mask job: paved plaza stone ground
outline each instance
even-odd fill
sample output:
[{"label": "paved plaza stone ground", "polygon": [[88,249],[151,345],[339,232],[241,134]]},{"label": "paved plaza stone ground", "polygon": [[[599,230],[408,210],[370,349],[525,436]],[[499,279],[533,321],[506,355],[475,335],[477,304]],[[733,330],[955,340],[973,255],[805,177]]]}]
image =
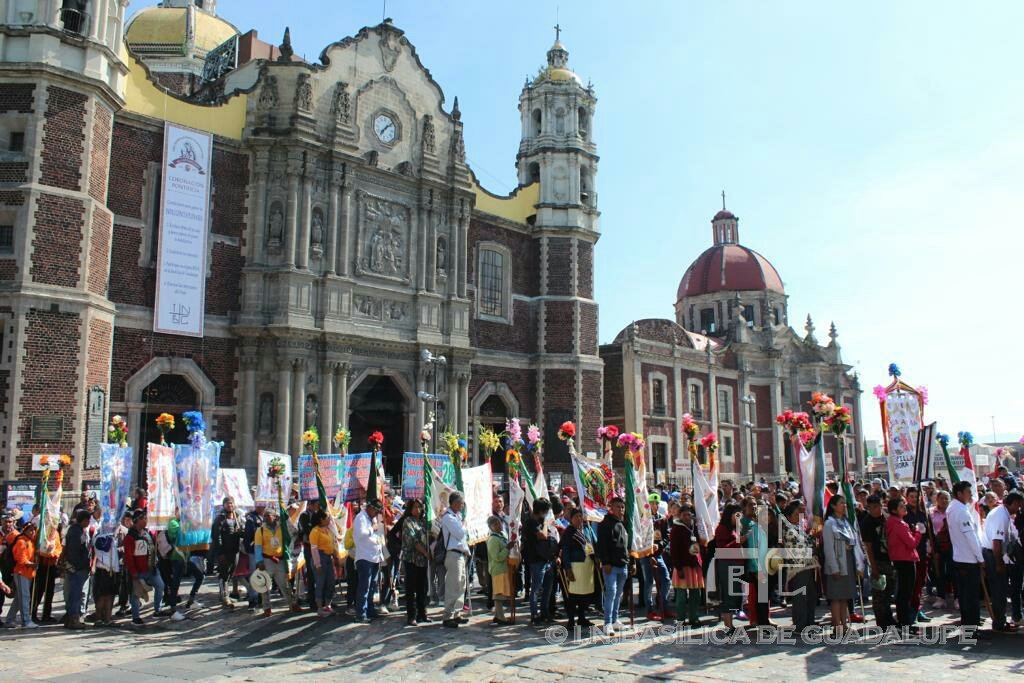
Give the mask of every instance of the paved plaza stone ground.
[{"label": "paved plaza stone ground", "polygon": [[[190,619],[179,623],[148,618],[146,628],[92,629],[72,633],[57,625],[34,630],[0,630],[0,681],[37,680],[108,683],[158,681],[209,681],[362,680],[382,677],[406,681],[607,680],[667,679],[672,680],[772,680],[863,679],[934,680],[956,677],[961,680],[997,681],[1024,673],[1024,633],[977,638],[976,644],[923,644],[857,641],[845,644],[722,644],[685,641],[682,635],[657,637],[659,624],[637,620],[635,635],[560,644],[549,642],[545,631],[531,629],[520,623],[513,626],[492,627],[489,615],[473,616],[471,623],[456,630],[442,628],[439,622],[414,628],[405,627],[404,611],[361,626],[343,614],[323,619],[310,613],[290,614],[282,610],[269,619],[257,619],[249,610],[193,609]],[[949,612],[936,612],[932,624],[947,625],[953,634],[959,633]],[[205,604],[216,604],[216,594],[204,587]],[[790,623],[778,609],[771,618],[784,626]],[[547,634],[554,640],[564,633],[558,629]]]}]

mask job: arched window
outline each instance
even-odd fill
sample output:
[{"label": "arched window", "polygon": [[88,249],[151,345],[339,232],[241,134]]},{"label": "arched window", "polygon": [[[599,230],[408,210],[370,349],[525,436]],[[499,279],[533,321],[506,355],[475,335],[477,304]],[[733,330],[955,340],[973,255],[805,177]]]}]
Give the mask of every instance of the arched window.
[{"label": "arched window", "polygon": [[580,137],[584,140],[589,139],[589,117],[586,108],[582,107],[579,107],[578,112],[578,129]]},{"label": "arched window", "polygon": [[533,136],[539,136],[542,132],[542,113],[540,108],[533,110],[532,116],[533,128]]},{"label": "arched window", "polygon": [[528,170],[529,174],[528,184],[538,182],[540,181],[540,170],[539,163],[535,162],[529,164]]},{"label": "arched window", "polygon": [[591,193],[589,173],[587,169],[581,167],[580,170],[579,184],[580,194],[580,203],[586,206],[590,206],[590,199]]}]

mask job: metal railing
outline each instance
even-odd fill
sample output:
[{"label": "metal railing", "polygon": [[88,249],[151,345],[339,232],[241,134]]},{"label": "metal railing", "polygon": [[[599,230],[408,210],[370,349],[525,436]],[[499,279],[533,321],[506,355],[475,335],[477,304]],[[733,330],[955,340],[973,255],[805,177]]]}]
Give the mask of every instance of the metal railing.
[{"label": "metal railing", "polygon": [[68,32],[80,35],[84,35],[87,33],[89,24],[88,20],[88,16],[84,11],[70,8],[59,9],[59,16],[64,30]]}]

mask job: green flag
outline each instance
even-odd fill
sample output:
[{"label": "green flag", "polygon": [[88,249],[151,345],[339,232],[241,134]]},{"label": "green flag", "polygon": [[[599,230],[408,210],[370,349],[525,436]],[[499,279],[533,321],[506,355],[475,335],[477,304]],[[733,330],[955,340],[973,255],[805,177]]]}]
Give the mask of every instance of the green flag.
[{"label": "green flag", "polygon": [[948,451],[948,445],[949,437],[945,434],[940,434],[937,439],[941,447],[950,478],[950,485],[956,484],[961,480],[959,474],[953,464]]},{"label": "green flag", "polygon": [[314,471],[314,475],[318,493],[318,498],[321,509],[325,512],[328,510],[328,499],[321,475],[319,465],[318,453],[314,450],[312,454],[312,463]]},{"label": "green flag", "polygon": [[375,448],[371,453],[371,459],[367,490],[367,501],[377,500],[382,501],[383,497],[381,494],[381,483],[378,471],[378,466],[377,451]]},{"label": "green flag", "polygon": [[837,435],[838,469],[842,491],[847,503],[847,514],[848,520],[855,530],[857,527],[857,522],[855,504],[852,487],[848,479],[846,471],[845,454],[845,442],[841,435]]}]

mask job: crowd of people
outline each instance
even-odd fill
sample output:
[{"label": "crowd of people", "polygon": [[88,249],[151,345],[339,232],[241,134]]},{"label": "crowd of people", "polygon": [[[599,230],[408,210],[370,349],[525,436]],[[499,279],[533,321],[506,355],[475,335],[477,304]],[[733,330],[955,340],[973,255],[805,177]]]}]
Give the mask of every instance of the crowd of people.
[{"label": "crowd of people", "polygon": [[595,627],[610,636],[628,629],[625,620],[669,621],[688,629],[773,627],[772,615],[787,611],[797,632],[818,623],[817,607],[827,603],[829,624],[840,633],[865,619],[867,601],[877,626],[917,629],[936,612],[958,610],[961,626],[982,626],[987,615],[995,632],[1012,632],[1022,620],[1024,504],[1018,479],[1002,467],[983,483],[931,481],[918,486],[888,486],[880,479],[856,482],[848,501],[835,481],[826,486],[824,517],[815,518],[793,479],[737,485],[724,479],[718,492],[718,525],[710,529],[697,518],[692,491],[659,483],[646,503],[654,522],[653,547],[637,554],[626,525],[626,500],[613,497],[601,522],[589,520],[572,486],[536,498],[517,520],[507,515],[507,491],[495,490],[487,540],[470,545],[459,492],[450,493],[446,508],[431,521],[423,500],[402,500],[391,492],[351,507],[352,522],[341,525],[317,500],[289,502],[284,520],[274,504],[241,511],[230,496],[222,500],[207,543],[183,547],[177,519],[158,531],[149,530],[145,491],[135,491],[114,534],[99,534],[99,502],[84,494],[69,516],[62,513],[56,543],[39,544],[39,509],[30,516],[4,511],[0,536],[0,606],[7,629],[54,623],[54,588],[63,587],[64,628],[112,627],[126,619],[139,628],[149,619],[185,620],[200,604],[200,587],[216,581],[219,608],[248,608],[261,619],[283,610],[368,622],[399,611],[401,595],[410,628],[431,622],[427,606],[441,607],[441,626],[455,629],[468,623],[474,594],[497,626],[511,625],[518,609],[530,627],[545,627],[563,616],[569,629]]}]

